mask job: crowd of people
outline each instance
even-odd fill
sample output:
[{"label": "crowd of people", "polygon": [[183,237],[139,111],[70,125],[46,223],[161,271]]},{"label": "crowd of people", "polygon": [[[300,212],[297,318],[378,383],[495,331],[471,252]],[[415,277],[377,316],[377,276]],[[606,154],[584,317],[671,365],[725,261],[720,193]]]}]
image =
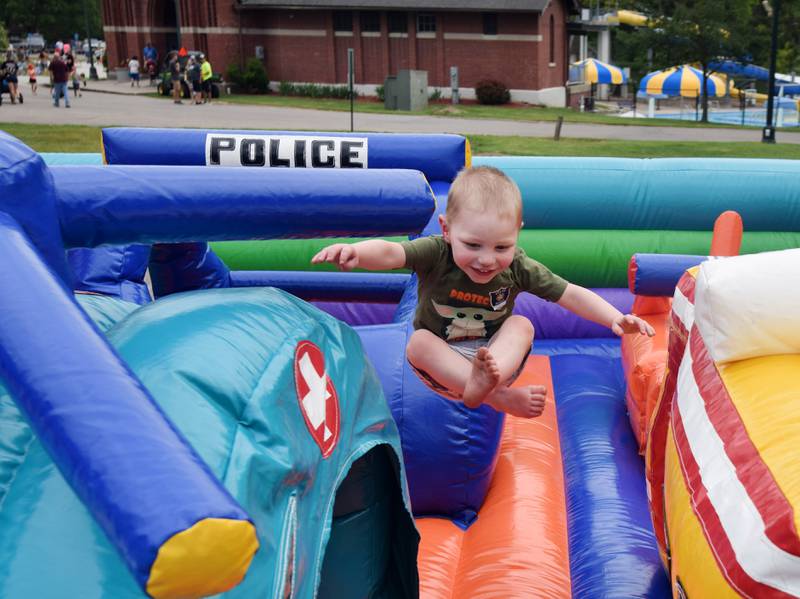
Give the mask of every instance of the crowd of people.
[{"label": "crowd of people", "polygon": [[171,52],[168,60],[168,69],[172,86],[172,95],[174,103],[182,105],[182,82],[184,78],[189,87],[191,103],[196,104],[210,103],[212,99],[212,84],[213,72],[211,64],[202,53],[196,56],[188,55],[184,66],[179,52]]},{"label": "crowd of people", "polygon": [[[184,82],[188,89],[187,97],[192,104],[199,104],[210,103],[213,97],[213,70],[210,62],[203,53],[191,53],[183,49],[179,51],[172,51],[168,53],[163,64],[170,83],[173,100],[176,104],[182,104],[184,95]],[[142,62],[137,54],[123,61],[123,65],[127,67],[131,87],[140,87],[140,82],[143,74],[149,77],[151,85],[155,85],[159,75],[158,65],[159,53],[151,42],[147,42],[142,53]]]},{"label": "crowd of people", "polygon": [[75,58],[70,45],[58,42],[55,48],[52,59],[48,60],[47,53],[41,52],[38,56],[38,60],[34,57],[24,56],[20,57],[13,49],[9,49],[6,53],[4,62],[0,63],[0,104],[2,104],[2,94],[7,93],[12,104],[23,103],[24,97],[20,88],[20,77],[24,72],[27,76],[30,86],[31,93],[36,96],[38,92],[38,77],[48,71],[52,88],[53,105],[58,108],[62,97],[66,108],[70,107],[69,89],[71,85],[74,97],[81,96],[81,87],[86,85],[85,75],[78,73]]},{"label": "crowd of people", "polygon": [[[74,98],[81,95],[81,88],[86,86],[85,75],[78,72],[71,45],[58,42],[49,61],[46,52],[41,52],[38,58],[18,55],[12,50],[7,51],[4,62],[0,62],[0,105],[5,92],[9,96],[12,104],[23,103],[24,99],[20,89],[20,77],[27,73],[31,94],[36,95],[38,91],[38,76],[49,73],[54,107],[60,107],[62,97],[66,108],[70,108],[69,88],[72,87]],[[171,87],[173,101],[177,104],[183,104],[182,97],[186,96],[194,105],[210,103],[213,97],[213,71],[211,63],[203,53],[188,52],[183,50],[168,52],[163,64]],[[127,67],[131,87],[139,87],[143,74],[149,77],[152,86],[159,77],[159,53],[152,43],[147,42],[142,53],[142,62],[136,54],[121,63]],[[184,94],[184,86],[188,86],[188,94]]]}]

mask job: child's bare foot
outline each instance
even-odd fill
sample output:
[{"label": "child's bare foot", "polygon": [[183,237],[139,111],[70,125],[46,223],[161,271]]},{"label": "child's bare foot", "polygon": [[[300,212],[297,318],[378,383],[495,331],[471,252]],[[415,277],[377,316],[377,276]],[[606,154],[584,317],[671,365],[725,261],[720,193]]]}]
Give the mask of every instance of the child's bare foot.
[{"label": "child's bare foot", "polygon": [[522,387],[510,387],[500,386],[493,391],[485,401],[497,410],[516,416],[524,418],[534,418],[541,415],[545,405],[546,391],[545,387],[540,385],[530,385]]},{"label": "child's bare foot", "polygon": [[470,407],[477,407],[485,398],[499,383],[499,369],[492,355],[486,347],[482,347],[478,349],[475,357],[472,362],[472,367],[470,375],[466,383],[463,395],[464,404]]}]

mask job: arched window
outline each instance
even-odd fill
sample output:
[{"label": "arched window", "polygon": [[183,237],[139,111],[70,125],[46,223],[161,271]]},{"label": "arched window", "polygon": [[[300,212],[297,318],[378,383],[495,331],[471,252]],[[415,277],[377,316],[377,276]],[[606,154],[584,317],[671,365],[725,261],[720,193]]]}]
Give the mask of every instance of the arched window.
[{"label": "arched window", "polygon": [[555,22],[554,15],[551,14],[549,18],[549,63],[555,63]]}]

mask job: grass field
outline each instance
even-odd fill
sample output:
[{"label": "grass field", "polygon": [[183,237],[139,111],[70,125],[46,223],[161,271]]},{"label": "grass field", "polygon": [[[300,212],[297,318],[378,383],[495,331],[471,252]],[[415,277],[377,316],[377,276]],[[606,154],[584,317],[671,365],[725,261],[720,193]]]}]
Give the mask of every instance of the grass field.
[{"label": "grass field", "polygon": [[[585,156],[649,157],[734,157],[800,159],[800,144],[727,143],[719,142],[675,142],[583,139],[563,138],[557,142],[549,138],[511,137],[478,135],[469,137],[475,154],[496,155]],[[20,139],[39,152],[100,152],[100,127],[73,125],[33,125],[0,122],[0,129]]]},{"label": "grass field", "polygon": [[[560,117],[569,122],[596,123],[602,124],[692,128],[699,127],[732,128],[736,126],[712,123],[696,123],[689,121],[666,119],[631,119],[600,112],[581,112],[565,108],[552,108],[518,104],[494,106],[474,104],[461,104],[457,106],[441,103],[431,103],[425,110],[402,113],[410,115],[453,117],[459,118],[534,121],[555,121]],[[316,98],[276,95],[237,95],[223,96],[219,101],[239,104],[258,105],[338,111],[350,111],[350,100],[323,98]],[[361,99],[354,103],[354,112],[373,113],[398,114],[398,111],[387,110],[382,103],[373,100]],[[639,105],[640,109],[645,110],[645,106]]]}]

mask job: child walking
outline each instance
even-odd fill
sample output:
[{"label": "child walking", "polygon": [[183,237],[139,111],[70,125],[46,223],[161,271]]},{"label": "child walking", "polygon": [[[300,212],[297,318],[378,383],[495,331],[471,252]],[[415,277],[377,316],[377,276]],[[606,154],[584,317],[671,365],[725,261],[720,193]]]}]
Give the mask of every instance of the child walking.
[{"label": "child walking", "polygon": [[312,264],[328,262],[350,271],[357,267],[369,270],[409,268],[418,276],[418,304],[414,320],[414,330],[406,349],[407,359],[423,382],[439,394],[474,408],[486,403],[499,411],[526,418],[537,417],[543,412],[547,390],[542,386],[510,387],[521,371],[530,352],[535,332],[528,318],[512,314],[516,296],[524,290],[558,304],[580,316],[609,327],[618,335],[634,333],[654,335],[653,327],[634,315],[624,315],[592,291],[568,282],[525,254],[517,245],[522,213],[521,195],[516,184],[501,171],[490,166],[462,170],[451,185],[445,215],[438,216],[443,234],[398,243],[381,240],[369,240],[351,244],[334,244],[323,249],[312,258]]},{"label": "child walking", "polygon": [[29,82],[31,87],[31,91],[33,95],[36,95],[38,87],[37,82],[37,77],[36,68],[32,62],[28,62],[27,67],[27,73],[29,78]]},{"label": "child walking", "polygon": [[74,97],[82,97],[82,94],[80,90],[81,86],[81,77],[78,73],[76,68],[72,71],[71,78],[72,86]]}]

